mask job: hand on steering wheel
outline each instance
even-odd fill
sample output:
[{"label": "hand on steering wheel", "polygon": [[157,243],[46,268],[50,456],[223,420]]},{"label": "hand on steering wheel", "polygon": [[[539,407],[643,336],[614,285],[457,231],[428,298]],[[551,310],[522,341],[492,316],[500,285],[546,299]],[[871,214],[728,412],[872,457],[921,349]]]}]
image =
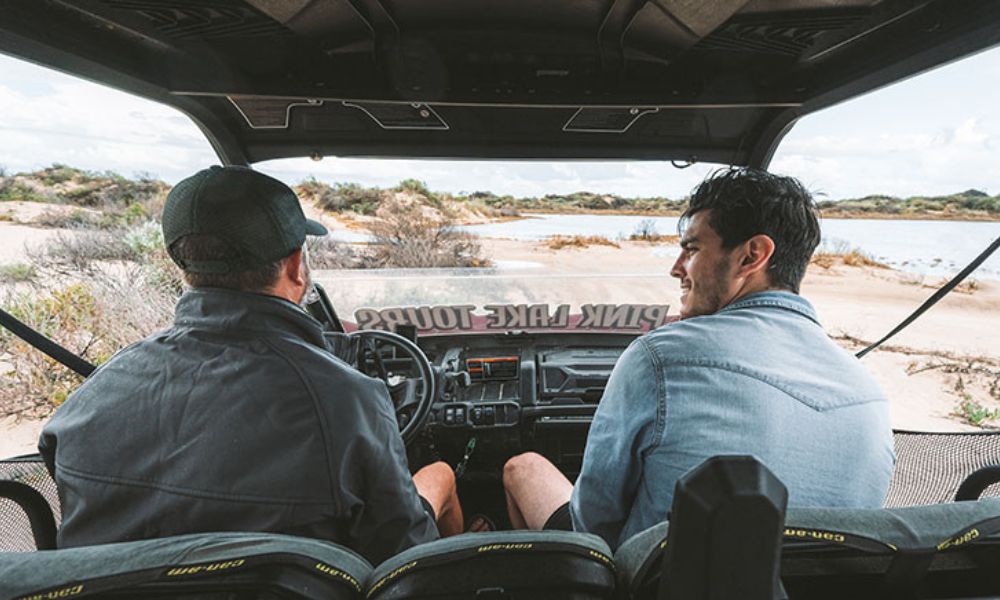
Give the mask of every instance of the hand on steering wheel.
[{"label": "hand on steering wheel", "polygon": [[382,380],[386,385],[393,403],[404,443],[409,444],[421,429],[429,414],[436,393],[435,376],[430,363],[423,351],[412,341],[395,333],[378,330],[359,330],[346,336],[353,351],[353,366],[366,375]]}]

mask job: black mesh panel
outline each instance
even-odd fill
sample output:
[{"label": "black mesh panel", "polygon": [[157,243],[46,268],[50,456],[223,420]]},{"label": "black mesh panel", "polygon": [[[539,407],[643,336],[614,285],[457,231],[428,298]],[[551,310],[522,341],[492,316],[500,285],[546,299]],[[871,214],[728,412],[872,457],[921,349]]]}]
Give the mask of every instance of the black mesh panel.
[{"label": "black mesh panel", "polygon": [[[56,486],[40,457],[18,459],[9,459],[0,461],[0,480],[16,481],[27,484],[42,494],[51,507],[57,527],[61,521],[61,514]],[[0,498],[0,552],[20,552],[36,550],[34,538],[27,515],[18,504],[8,499]]]},{"label": "black mesh panel", "polygon": [[[891,507],[951,502],[962,481],[973,472],[985,466],[1000,464],[1000,433],[924,433],[899,431],[895,433],[895,445],[897,460],[885,505]],[[995,484],[985,490],[981,497],[1000,496],[1000,484]]]}]

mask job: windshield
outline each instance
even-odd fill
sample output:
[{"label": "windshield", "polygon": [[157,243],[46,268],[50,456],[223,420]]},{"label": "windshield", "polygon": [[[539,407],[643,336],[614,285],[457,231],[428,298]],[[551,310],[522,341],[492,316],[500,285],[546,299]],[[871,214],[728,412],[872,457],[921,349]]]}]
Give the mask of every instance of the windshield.
[{"label": "windshield", "polygon": [[[458,227],[477,236],[485,266],[456,268],[321,269],[313,277],[326,288],[340,315],[364,328],[391,328],[397,324],[410,324],[425,332],[481,329],[483,324],[470,316],[486,317],[490,329],[557,329],[577,327],[646,330],[678,317],[679,283],[669,272],[680,251],[676,234],[678,217],[647,217],[628,215],[562,215],[526,213],[518,220]],[[833,328],[849,331],[859,319],[860,312],[842,309],[868,289],[885,287],[885,293],[913,290],[914,309],[922,289],[959,271],[997,236],[997,224],[988,222],[860,219],[824,219],[823,238],[802,292],[818,306]],[[1000,257],[994,256],[978,269],[974,285],[989,286],[1000,279]],[[350,229],[333,230],[331,237],[361,246],[372,243],[372,237]],[[894,311],[902,319],[904,306],[887,310],[871,304],[865,312],[886,316],[881,327],[891,328]],[[882,275],[883,281],[852,281],[851,260],[859,261],[858,270]],[[560,316],[564,312],[583,318],[570,322]]]},{"label": "windshield", "polygon": [[539,265],[518,268],[346,271],[322,271],[314,278],[333,292],[338,310],[361,328],[392,329],[399,324],[412,325],[425,334],[462,331],[587,330],[647,331],[664,324],[674,313],[664,299],[675,295],[662,272],[607,273],[603,274],[563,272],[553,273]]}]

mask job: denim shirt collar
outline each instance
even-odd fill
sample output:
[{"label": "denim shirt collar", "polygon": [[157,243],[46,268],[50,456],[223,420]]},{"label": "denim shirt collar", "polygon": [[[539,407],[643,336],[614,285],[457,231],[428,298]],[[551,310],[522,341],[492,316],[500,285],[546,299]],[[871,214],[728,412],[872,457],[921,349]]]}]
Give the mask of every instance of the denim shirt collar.
[{"label": "denim shirt collar", "polygon": [[799,314],[820,325],[818,317],[811,303],[801,296],[792,292],[780,290],[769,290],[748,295],[740,298],[721,309],[720,313],[748,308],[761,307],[775,307],[788,310]]}]

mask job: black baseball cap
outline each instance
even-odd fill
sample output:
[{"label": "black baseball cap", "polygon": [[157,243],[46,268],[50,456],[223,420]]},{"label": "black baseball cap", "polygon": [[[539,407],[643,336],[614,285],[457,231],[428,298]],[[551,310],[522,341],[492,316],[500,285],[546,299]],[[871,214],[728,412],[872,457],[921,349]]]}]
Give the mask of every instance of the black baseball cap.
[{"label": "black baseball cap", "polygon": [[[295,192],[282,182],[247,167],[237,166],[213,166],[177,183],[168,194],[162,216],[164,242],[173,261],[184,270],[192,273],[217,274],[250,270],[285,257],[303,245],[307,235],[324,236],[328,230],[320,223],[306,218]],[[197,261],[185,260],[174,256],[171,246],[179,239],[189,235],[212,235],[229,244],[234,251],[234,257],[226,260]]]}]

